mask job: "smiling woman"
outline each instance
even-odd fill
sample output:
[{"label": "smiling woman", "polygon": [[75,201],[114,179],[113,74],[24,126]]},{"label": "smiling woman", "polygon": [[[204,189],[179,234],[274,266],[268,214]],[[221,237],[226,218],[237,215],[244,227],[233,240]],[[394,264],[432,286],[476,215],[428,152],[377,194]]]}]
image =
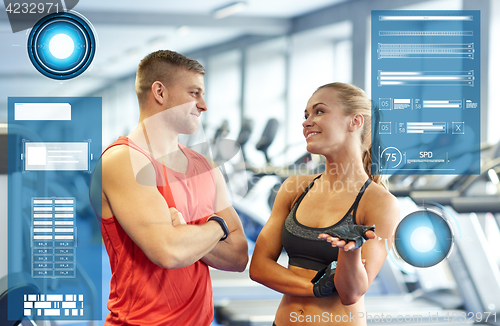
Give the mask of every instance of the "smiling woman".
[{"label": "smiling woman", "polygon": [[[293,325],[297,322],[312,322],[316,325],[331,324],[335,319],[350,325],[365,325],[364,295],[380,269],[387,255],[383,241],[376,241],[377,236],[388,240],[392,245],[391,234],[399,217],[399,208],[396,199],[387,191],[379,176],[371,176],[370,137],[370,123],[371,105],[363,90],[351,85],[339,83],[334,83],[319,87],[309,100],[304,113],[303,134],[306,138],[308,152],[325,156],[326,160],[325,172],[320,175],[308,175],[292,176],[285,181],[278,192],[270,218],[259,235],[251,262],[250,275],[252,279],[284,294],[276,314],[275,321],[276,326]],[[283,248],[287,251],[290,265],[286,269],[276,262]],[[334,318],[319,318],[309,321],[304,316],[330,316]]]}]

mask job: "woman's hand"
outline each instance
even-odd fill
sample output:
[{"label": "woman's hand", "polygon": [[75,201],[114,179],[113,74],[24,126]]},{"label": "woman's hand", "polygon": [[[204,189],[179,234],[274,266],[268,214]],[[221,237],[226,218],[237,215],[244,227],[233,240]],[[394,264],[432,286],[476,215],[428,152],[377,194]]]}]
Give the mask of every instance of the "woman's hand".
[{"label": "woman's hand", "polygon": [[319,238],[324,239],[328,242],[332,244],[332,247],[337,247],[346,251],[352,251],[360,248],[365,241],[371,239],[376,239],[376,235],[374,231],[375,227],[370,227],[359,225],[350,225],[348,226],[343,226],[332,230],[331,234],[323,233],[318,236]]}]

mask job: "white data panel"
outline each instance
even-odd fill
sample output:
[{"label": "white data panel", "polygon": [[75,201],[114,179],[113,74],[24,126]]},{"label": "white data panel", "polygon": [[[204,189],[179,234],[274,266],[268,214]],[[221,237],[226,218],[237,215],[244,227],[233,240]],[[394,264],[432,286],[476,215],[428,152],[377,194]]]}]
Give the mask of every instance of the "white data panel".
[{"label": "white data panel", "polygon": [[71,105],[68,103],[15,103],[15,120],[29,120],[33,121],[44,120],[71,120]]},{"label": "white data panel", "polygon": [[24,161],[24,166],[26,171],[85,171],[89,169],[89,142],[53,142],[49,143],[37,142],[25,142]]}]

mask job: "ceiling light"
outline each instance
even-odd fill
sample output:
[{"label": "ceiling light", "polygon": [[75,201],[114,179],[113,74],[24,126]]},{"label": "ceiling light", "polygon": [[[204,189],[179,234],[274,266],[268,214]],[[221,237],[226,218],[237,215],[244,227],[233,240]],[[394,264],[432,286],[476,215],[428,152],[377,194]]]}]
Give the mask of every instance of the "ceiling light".
[{"label": "ceiling light", "polygon": [[139,48],[137,47],[129,49],[125,52],[126,57],[127,56],[132,57],[139,55],[141,52]]},{"label": "ceiling light", "polygon": [[213,17],[216,19],[221,19],[229,16],[242,11],[246,8],[246,2],[242,1],[238,1],[226,5],[217,9],[213,11]]},{"label": "ceiling light", "polygon": [[190,33],[190,29],[189,26],[182,26],[177,29],[177,31],[178,35],[182,37],[188,35]]},{"label": "ceiling light", "polygon": [[165,45],[167,41],[167,37],[165,36],[161,36],[153,38],[149,40],[148,39],[147,45],[149,45],[155,47],[159,47]]},{"label": "ceiling light", "polygon": [[493,169],[489,169],[488,171],[488,175],[490,179],[495,185],[499,185],[500,183],[500,179],[499,179],[497,174],[495,170]]}]

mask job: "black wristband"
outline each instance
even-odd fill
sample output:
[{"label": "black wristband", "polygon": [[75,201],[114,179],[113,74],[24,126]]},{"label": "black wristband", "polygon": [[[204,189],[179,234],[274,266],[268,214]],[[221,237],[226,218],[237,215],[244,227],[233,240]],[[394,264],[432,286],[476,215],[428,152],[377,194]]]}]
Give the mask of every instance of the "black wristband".
[{"label": "black wristband", "polygon": [[229,233],[229,231],[226,223],[223,218],[222,218],[218,216],[214,215],[215,216],[211,216],[207,221],[213,220],[217,222],[221,227],[224,233],[224,235],[220,240],[220,241],[224,241],[228,237]]},{"label": "black wristband", "polygon": [[332,295],[336,292],[336,289],[334,281],[334,277],[337,265],[337,261],[334,261],[327,266],[319,271],[316,275],[311,281],[314,285],[313,286],[313,292],[315,296],[319,298],[328,297]]}]

